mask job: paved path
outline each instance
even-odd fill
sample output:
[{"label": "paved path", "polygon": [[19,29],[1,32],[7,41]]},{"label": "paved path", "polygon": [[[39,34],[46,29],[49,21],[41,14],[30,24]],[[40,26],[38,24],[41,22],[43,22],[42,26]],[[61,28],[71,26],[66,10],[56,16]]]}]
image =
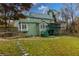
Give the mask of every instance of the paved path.
[{"label": "paved path", "polygon": [[0,41],[4,41],[17,40],[17,39],[20,40],[49,40],[58,39],[62,37],[30,37],[28,38],[0,38]]}]

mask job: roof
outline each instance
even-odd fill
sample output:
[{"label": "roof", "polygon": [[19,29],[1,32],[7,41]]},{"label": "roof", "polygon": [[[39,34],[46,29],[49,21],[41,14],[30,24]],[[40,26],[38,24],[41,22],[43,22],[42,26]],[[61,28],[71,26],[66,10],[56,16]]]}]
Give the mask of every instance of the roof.
[{"label": "roof", "polygon": [[47,19],[53,19],[50,15],[46,14],[42,14],[36,13],[30,13],[28,12],[24,15],[26,16],[36,18]]}]

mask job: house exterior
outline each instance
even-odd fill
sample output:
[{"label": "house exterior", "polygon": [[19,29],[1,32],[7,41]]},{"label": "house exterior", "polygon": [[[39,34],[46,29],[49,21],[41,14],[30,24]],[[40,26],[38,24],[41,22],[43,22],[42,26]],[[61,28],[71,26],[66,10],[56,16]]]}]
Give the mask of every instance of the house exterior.
[{"label": "house exterior", "polygon": [[60,34],[65,34],[66,33],[67,23],[64,21],[59,21],[60,27]]},{"label": "house exterior", "polygon": [[[31,13],[27,12],[26,15],[27,18],[25,19],[16,20],[14,25],[16,25],[14,26],[18,28],[18,31],[20,31],[24,33],[26,33],[27,36],[39,36],[43,33],[41,32],[47,32],[49,34],[48,30],[49,31],[53,33],[55,33],[51,31],[50,30],[50,29],[48,25],[51,23],[54,23],[50,25],[53,25],[55,23],[53,17],[52,16],[53,14],[51,10],[50,12],[47,13],[49,14],[43,14]],[[53,28],[56,33],[58,30],[56,30],[53,26],[52,30]],[[55,26],[56,26],[56,25],[55,24]],[[58,29],[59,29],[59,28],[58,27]]]}]

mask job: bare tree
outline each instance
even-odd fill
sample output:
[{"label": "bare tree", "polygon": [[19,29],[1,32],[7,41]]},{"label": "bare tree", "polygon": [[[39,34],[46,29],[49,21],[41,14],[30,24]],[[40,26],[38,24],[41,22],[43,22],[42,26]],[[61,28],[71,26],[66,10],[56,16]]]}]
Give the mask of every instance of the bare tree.
[{"label": "bare tree", "polygon": [[7,26],[7,20],[17,20],[21,18],[25,18],[26,16],[21,12],[29,10],[31,8],[32,4],[33,3],[3,3],[1,4],[0,5],[0,19],[4,21],[5,23],[4,22],[6,28]]},{"label": "bare tree", "polygon": [[61,9],[60,13],[61,15],[62,21],[65,20],[67,26],[66,27],[66,31],[68,31],[68,21],[70,17],[69,16],[69,10],[65,7]]},{"label": "bare tree", "polygon": [[62,19],[64,19],[66,21],[67,25],[66,30],[72,32],[74,32],[75,28],[74,30],[74,23],[76,19],[76,8],[77,8],[75,4],[69,3],[67,4],[63,4],[63,8],[61,10]]}]

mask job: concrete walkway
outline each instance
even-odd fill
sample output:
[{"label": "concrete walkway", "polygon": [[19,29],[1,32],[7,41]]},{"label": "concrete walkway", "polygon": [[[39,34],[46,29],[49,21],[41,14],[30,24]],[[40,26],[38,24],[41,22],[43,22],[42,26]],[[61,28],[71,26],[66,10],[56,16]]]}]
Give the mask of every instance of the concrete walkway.
[{"label": "concrete walkway", "polygon": [[52,36],[50,37],[33,37],[21,38],[16,38],[12,37],[4,38],[0,38],[0,41],[6,41],[15,40],[19,39],[17,40],[52,40],[62,38],[59,36],[55,37],[57,36]]}]

